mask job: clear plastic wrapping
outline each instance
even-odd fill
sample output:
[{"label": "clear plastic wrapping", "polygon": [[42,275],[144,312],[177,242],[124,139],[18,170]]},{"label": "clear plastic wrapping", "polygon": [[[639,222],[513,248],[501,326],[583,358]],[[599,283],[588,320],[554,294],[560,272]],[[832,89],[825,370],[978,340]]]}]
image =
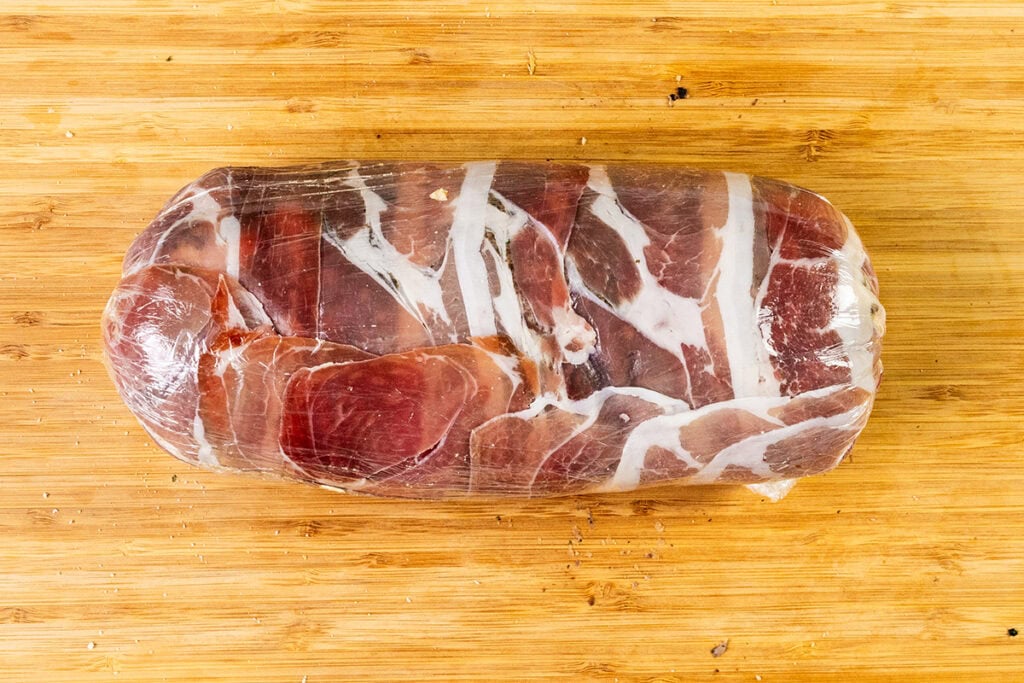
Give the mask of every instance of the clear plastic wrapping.
[{"label": "clear plastic wrapping", "polygon": [[880,340],[885,324],[876,279],[856,233],[846,217],[814,193],[781,182],[737,174],[664,167],[493,162],[451,164],[345,162],[288,168],[223,168],[208,173],[179,192],[129,248],[123,278],[108,303],[102,326],[111,373],[124,400],[159,445],[180,459],[211,468],[254,471],[370,494],[422,498],[564,495],[659,484],[744,483],[777,497],[797,478],[830,470],[841,461],[866,423],[881,374]]}]

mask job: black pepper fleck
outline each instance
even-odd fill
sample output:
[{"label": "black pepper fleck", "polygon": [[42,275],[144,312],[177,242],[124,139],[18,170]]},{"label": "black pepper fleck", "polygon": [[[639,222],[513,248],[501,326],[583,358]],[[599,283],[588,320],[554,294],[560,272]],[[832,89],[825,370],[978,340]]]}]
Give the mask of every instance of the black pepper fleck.
[{"label": "black pepper fleck", "polygon": [[1007,635],[1010,637],[1016,637],[1018,634],[1018,630],[1015,628],[1009,628],[1007,631]]}]

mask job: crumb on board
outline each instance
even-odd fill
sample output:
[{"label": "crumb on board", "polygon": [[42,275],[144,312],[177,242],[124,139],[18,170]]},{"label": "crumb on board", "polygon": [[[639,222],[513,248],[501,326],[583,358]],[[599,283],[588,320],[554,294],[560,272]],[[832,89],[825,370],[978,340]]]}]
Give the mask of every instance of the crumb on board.
[{"label": "crumb on board", "polygon": [[728,647],[728,638],[727,640],[722,641],[715,646],[710,650],[712,656],[716,658],[721,656],[727,651]]},{"label": "crumb on board", "polygon": [[580,144],[581,146],[585,146],[587,143],[587,138],[584,136],[583,135],[580,139]]},{"label": "crumb on board", "polygon": [[448,200],[448,191],[444,188],[438,188],[430,193],[429,197],[436,201],[443,202]]},{"label": "crumb on board", "polygon": [[528,74],[532,76],[535,74],[537,63],[535,54],[532,49],[527,51],[527,66]]}]

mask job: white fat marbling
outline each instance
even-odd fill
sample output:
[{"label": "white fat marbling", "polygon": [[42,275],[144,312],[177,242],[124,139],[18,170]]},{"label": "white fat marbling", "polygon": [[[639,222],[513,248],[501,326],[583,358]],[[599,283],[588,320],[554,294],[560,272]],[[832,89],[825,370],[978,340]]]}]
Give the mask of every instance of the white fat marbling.
[{"label": "white fat marbling", "polygon": [[233,295],[228,292],[227,299],[227,323],[229,328],[235,328],[248,329],[243,315],[238,307]]},{"label": "white fat marbling", "polygon": [[672,415],[691,410],[685,401],[667,396],[659,392],[640,387],[615,387],[609,386],[601,389],[581,399],[573,400],[550,393],[542,394],[535,397],[529,406],[519,411],[496,416],[482,423],[475,429],[479,429],[495,420],[512,417],[528,420],[537,416],[548,407],[553,407],[566,412],[583,416],[597,416],[607,400],[613,396],[631,396],[658,406],[664,415]]},{"label": "white fat marbling", "polygon": [[476,348],[488,355],[491,360],[509,379],[512,384],[512,393],[523,384],[523,377],[519,370],[520,364],[518,358],[509,356],[491,351],[478,346]]},{"label": "white fat marbling", "polygon": [[758,328],[758,310],[752,293],[755,233],[755,221],[750,181],[747,175],[726,173],[729,200],[727,221],[718,231],[721,242],[721,253],[716,267],[718,279],[714,294],[723,323],[725,341],[733,391],[737,398],[752,396],[778,396],[780,390],[768,348]]},{"label": "white fat marbling", "polygon": [[[672,452],[690,467],[702,470],[693,481],[712,482],[730,463],[747,467],[756,473],[772,476],[760,459],[768,442],[757,453],[757,460],[752,460],[756,447],[750,446],[752,437],[721,451],[708,465],[702,466],[680,445],[679,430],[697,419],[720,410],[743,410],[780,427],[762,436],[784,434],[780,438],[791,435],[803,427],[818,426],[814,419],[787,427],[777,418],[770,415],[770,410],[786,405],[794,398],[779,396],[754,396],[734,399],[704,406],[698,409],[655,417],[637,426],[623,447],[623,455],[614,476],[607,486],[608,490],[629,490],[638,486],[648,451],[654,447],[660,447]],[[844,389],[848,385],[842,384],[803,393],[800,398],[820,398]],[[849,412],[858,417],[843,424],[842,419],[849,416],[845,414],[836,419],[839,427],[848,427],[864,414],[864,406],[857,406]],[[751,447],[747,450],[738,447],[744,444]]]},{"label": "white fat marbling", "polygon": [[[486,226],[500,246],[502,260],[495,265],[500,280],[513,283],[512,274],[507,262],[507,249],[513,238],[532,223],[536,234],[549,243],[553,252],[561,260],[565,258],[560,245],[548,229],[535,221],[524,211],[499,193],[491,191],[490,195],[502,205],[502,210],[491,204],[487,206]],[[551,309],[554,336],[562,352],[563,360],[575,365],[586,362],[595,347],[597,339],[596,333],[586,320],[577,314],[566,301],[565,306],[556,306]],[[522,328],[532,337],[534,346],[539,344],[535,333],[526,325],[518,295],[513,291],[510,298],[515,300],[515,307],[508,306],[508,313],[503,313],[499,308],[499,315],[505,328],[509,329],[509,322],[517,329]],[[514,316],[519,318],[518,322],[507,320]],[[503,284],[502,293],[506,293]]]},{"label": "white fat marbling", "polygon": [[[155,264],[160,251],[168,238],[183,224],[187,225],[194,221],[208,222],[215,225],[223,207],[211,196],[211,190],[204,189],[182,198],[176,206],[182,202],[191,202],[191,209],[188,214],[165,228],[156,242],[148,262],[138,262],[132,270],[124,272],[126,276],[147,266]],[[217,240],[222,241],[221,237],[217,235]],[[165,213],[170,210],[165,208]]]},{"label": "white fat marbling", "polygon": [[450,239],[460,290],[471,336],[491,336],[497,333],[495,312],[488,285],[488,272],[481,247],[485,237],[485,223],[487,215],[488,194],[496,167],[493,161],[466,164],[466,174],[458,196],[454,201],[455,209]]},{"label": "white fat marbling", "polygon": [[619,205],[605,170],[600,167],[591,167],[588,186],[599,195],[592,204],[591,211],[622,238],[637,266],[642,284],[638,295],[633,299],[611,307],[588,291],[573,267],[569,270],[575,273],[574,287],[592,301],[627,322],[652,342],[680,359],[684,366],[686,362],[681,349],[682,344],[707,350],[700,305],[697,300],[679,296],[661,286],[648,268],[643,248],[651,243],[642,225]]},{"label": "white fat marbling", "polygon": [[[666,396],[658,392],[638,387],[606,387],[582,399],[572,400],[550,394],[537,396],[528,407],[520,411],[497,416],[481,424],[477,429],[481,429],[496,420],[513,417],[528,421],[536,417],[550,406],[585,418],[565,439],[548,447],[547,452],[549,456],[565,443],[594,425],[606,401],[613,396],[631,396],[659,406],[664,416],[668,416],[689,411],[689,405],[683,401]],[[624,426],[630,423],[629,416],[624,413],[619,416]],[[538,465],[538,473],[548,458],[544,457]]]},{"label": "white fat marbling", "polygon": [[[487,257],[496,276],[499,289],[498,294],[492,297],[491,304],[504,333],[521,353],[539,363],[545,362],[541,340],[535,331],[526,324],[521,300],[515,287],[513,275],[508,263],[508,250],[511,237],[525,225],[525,214],[522,223],[518,218],[503,213],[493,206],[488,206],[486,229],[494,236],[494,242],[486,239],[482,242],[481,253]],[[481,286],[489,291],[489,284],[486,280]]]},{"label": "white fat marbling", "polygon": [[553,307],[551,312],[553,320],[555,338],[561,350],[564,360],[574,365],[578,365],[587,361],[594,350],[597,342],[597,335],[593,328],[580,316],[573,311],[563,307]]},{"label": "white fat marbling", "polygon": [[502,204],[503,210],[490,203],[485,204],[485,227],[492,232],[499,243],[507,243],[529,224],[530,216],[520,208],[506,199],[498,193],[492,190],[489,194]]},{"label": "white fat marbling", "polygon": [[205,426],[197,411],[193,421],[193,436],[199,448],[197,454],[199,463],[208,467],[219,467],[220,464],[212,446],[205,436]]},{"label": "white fat marbling", "polygon": [[[223,378],[224,374],[228,368],[235,365],[237,361],[241,358],[252,342],[248,340],[242,344],[237,346],[231,346],[216,353],[213,375],[219,378]],[[277,359],[275,358],[270,362],[272,363]]]},{"label": "white fat marbling", "polygon": [[241,227],[238,218],[234,216],[228,216],[219,221],[217,231],[218,238],[226,245],[226,272],[231,276],[237,279],[239,277],[240,261],[240,235]]},{"label": "white fat marbling", "polygon": [[356,167],[347,175],[346,184],[359,192],[365,206],[366,225],[345,241],[334,230],[324,230],[322,234],[324,239],[341,252],[344,257],[379,284],[411,315],[429,330],[426,312],[450,324],[450,319],[444,303],[440,277],[443,270],[437,271],[416,265],[384,238],[381,223],[381,213],[387,209],[387,203],[368,187]]},{"label": "white fat marbling", "polygon": [[[858,405],[848,411],[828,417],[817,417],[760,434],[754,435],[723,449],[699,472],[691,479],[695,483],[714,483],[728,466],[733,465],[747,469],[757,475],[769,478],[775,476],[764,458],[768,447],[779,442],[816,428],[848,429],[853,437],[865,413],[865,406]],[[800,458],[800,453],[794,453],[794,458]]]}]

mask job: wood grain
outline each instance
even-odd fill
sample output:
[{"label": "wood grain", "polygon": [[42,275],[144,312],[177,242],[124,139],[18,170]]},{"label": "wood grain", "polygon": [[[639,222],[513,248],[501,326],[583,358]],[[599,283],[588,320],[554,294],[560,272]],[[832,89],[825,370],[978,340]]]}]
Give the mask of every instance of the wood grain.
[{"label": "wood grain", "polygon": [[[7,681],[141,681],[542,680],[555,679],[623,681],[1014,680],[1024,668],[1024,612],[1024,230],[1024,6],[1019,2],[896,2],[781,0],[733,2],[510,2],[148,1],[6,0],[0,8],[0,671]],[[777,176],[821,191],[853,218],[873,256],[889,315],[884,382],[874,415],[851,460],[832,474],[803,482],[784,502],[772,505],[742,490],[717,487],[547,501],[438,504],[366,500],[293,485],[191,470],[155,448],[121,404],[102,366],[97,323],[126,246],[177,188],[214,165],[277,164],[344,157],[626,159],[683,163]],[[681,85],[690,97],[671,104],[667,96]]]}]

